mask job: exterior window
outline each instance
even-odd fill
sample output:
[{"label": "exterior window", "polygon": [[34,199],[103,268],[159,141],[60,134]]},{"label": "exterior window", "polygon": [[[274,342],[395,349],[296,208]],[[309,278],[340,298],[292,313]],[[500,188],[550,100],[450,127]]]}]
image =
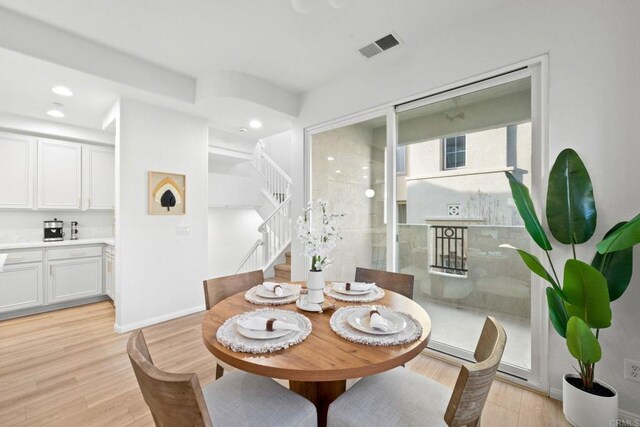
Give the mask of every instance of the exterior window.
[{"label": "exterior window", "polygon": [[403,176],[407,174],[407,156],[406,154],[407,150],[407,146],[406,145],[402,146],[398,146],[396,154],[396,175]]},{"label": "exterior window", "polygon": [[466,135],[461,135],[459,136],[445,138],[443,141],[444,149],[444,156],[443,161],[444,169],[454,169],[464,167],[466,166]]}]

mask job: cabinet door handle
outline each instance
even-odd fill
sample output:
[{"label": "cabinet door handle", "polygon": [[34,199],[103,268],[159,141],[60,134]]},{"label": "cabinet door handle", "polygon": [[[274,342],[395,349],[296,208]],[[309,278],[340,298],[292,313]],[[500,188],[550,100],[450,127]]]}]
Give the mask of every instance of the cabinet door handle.
[{"label": "cabinet door handle", "polygon": [[52,271],[53,267],[53,265],[49,265],[49,275],[51,276],[53,275]]}]

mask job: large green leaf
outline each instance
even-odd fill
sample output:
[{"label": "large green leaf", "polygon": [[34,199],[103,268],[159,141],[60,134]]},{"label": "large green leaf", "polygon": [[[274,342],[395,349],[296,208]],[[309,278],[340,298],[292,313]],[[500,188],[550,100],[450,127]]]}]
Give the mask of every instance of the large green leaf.
[{"label": "large green leaf", "polygon": [[[611,301],[615,301],[624,293],[630,282],[633,268],[633,248],[629,247],[618,251],[604,254],[596,253],[591,263],[591,265],[599,270],[606,278],[609,291],[609,296]],[[621,222],[615,226],[605,235],[605,239],[624,226],[627,222]]]},{"label": "large green leaf", "polygon": [[602,254],[623,250],[631,247],[639,243],[640,243],[640,214],[631,220],[611,234],[598,244],[597,247],[598,252]]},{"label": "large green leaf", "polygon": [[538,246],[545,250],[551,250],[552,247],[538,218],[532,201],[530,196],[529,189],[509,172],[504,172],[508,179],[514,201],[519,213],[523,220],[527,231]]},{"label": "large green leaf", "polygon": [[517,251],[520,256],[525,264],[532,272],[541,277],[551,284],[558,294],[559,296],[564,297],[563,291],[555,280],[542,264],[536,256],[529,253],[525,251],[508,244],[503,244],[499,247],[504,248],[513,249]]},{"label": "large green leaf", "polygon": [[605,277],[595,268],[581,261],[570,259],[565,264],[563,288],[567,303],[565,307],[569,316],[576,316],[583,320],[592,328],[606,328],[610,326],[612,314],[610,304],[608,289]]},{"label": "large green leaf", "polygon": [[553,236],[560,242],[566,244],[579,244],[588,241],[594,233],[596,228],[597,216],[592,185],[588,172],[583,162],[574,150],[564,149],[559,155],[550,172],[547,197],[546,215],[549,228]]},{"label": "large green leaf", "polygon": [[586,364],[596,363],[601,359],[602,355],[600,344],[587,324],[581,319],[577,317],[571,317],[568,322],[566,340],[569,351],[576,359]]},{"label": "large green leaf", "polygon": [[566,338],[566,332],[568,320],[568,315],[565,309],[562,298],[554,288],[548,287],[547,286],[546,291],[550,319],[554,328],[561,336]]}]

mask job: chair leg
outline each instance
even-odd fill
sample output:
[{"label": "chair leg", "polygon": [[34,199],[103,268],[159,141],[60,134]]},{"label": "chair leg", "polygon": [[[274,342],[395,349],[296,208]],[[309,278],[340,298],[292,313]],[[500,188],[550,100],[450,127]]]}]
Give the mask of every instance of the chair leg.
[{"label": "chair leg", "polygon": [[222,377],[224,372],[224,368],[220,364],[216,364],[216,373],[215,378],[216,380]]}]

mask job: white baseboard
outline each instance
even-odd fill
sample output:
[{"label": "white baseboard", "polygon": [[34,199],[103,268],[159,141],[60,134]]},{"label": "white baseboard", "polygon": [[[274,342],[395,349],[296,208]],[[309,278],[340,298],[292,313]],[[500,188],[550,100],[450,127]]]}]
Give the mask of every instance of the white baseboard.
[{"label": "white baseboard", "polygon": [[632,412],[621,410],[619,410],[619,420],[625,422],[627,425],[632,426],[640,426],[640,415],[632,413]]},{"label": "white baseboard", "polygon": [[[619,409],[619,420],[625,422],[630,426],[640,426],[640,415],[627,411]],[[551,398],[557,400],[562,401],[562,389],[554,388],[550,388],[549,394]]]},{"label": "white baseboard", "polygon": [[560,401],[562,401],[562,389],[555,388],[551,387],[549,390],[549,396],[553,399]]},{"label": "white baseboard", "polygon": [[190,308],[162,315],[125,325],[119,325],[114,322],[114,331],[117,333],[122,333],[138,329],[159,323],[185,316],[205,310],[205,305],[204,304],[196,306]]}]

